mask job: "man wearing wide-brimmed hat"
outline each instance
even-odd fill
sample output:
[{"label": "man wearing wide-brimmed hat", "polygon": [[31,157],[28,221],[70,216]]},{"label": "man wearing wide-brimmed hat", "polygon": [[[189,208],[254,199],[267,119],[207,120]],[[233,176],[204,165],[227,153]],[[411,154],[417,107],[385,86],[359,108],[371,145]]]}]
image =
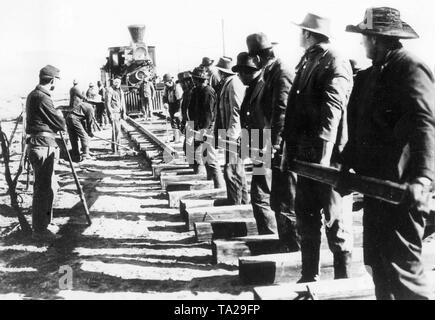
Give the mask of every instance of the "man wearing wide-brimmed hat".
[{"label": "man wearing wide-brimmed hat", "polygon": [[[353,75],[349,60],[338,53],[330,46],[330,20],[313,14],[307,14],[303,22],[296,25],[301,28],[300,45],[306,50],[297,68],[297,74],[290,93],[286,112],[283,136],[286,142],[288,160],[294,159],[320,164],[324,166],[337,166],[337,160],[347,140],[347,127],[346,110],[353,83]],[[329,247],[334,256],[334,275],[336,279],[349,277],[353,244],[352,223],[350,200],[344,199],[332,187],[298,176],[295,205],[299,232],[301,237],[302,267],[302,277],[299,282],[309,282],[318,280],[320,275],[320,253],[322,218],[322,212],[326,222],[326,231]]]},{"label": "man wearing wide-brimmed hat", "polygon": [[272,144],[273,148],[271,197],[270,202],[272,210],[275,212],[280,239],[288,246],[291,251],[299,251],[299,238],[296,228],[296,219],[294,205],[295,201],[296,179],[296,175],[288,170],[281,171],[283,144],[281,136],[284,126],[285,113],[287,105],[289,92],[294,79],[294,76],[289,67],[284,64],[281,59],[277,58],[274,51],[273,44],[264,33],[256,33],[248,36],[246,41],[250,55],[257,55],[260,59],[260,67],[264,69],[263,77],[265,82],[264,92],[262,97],[262,101],[266,115],[270,119]]},{"label": "man wearing wide-brimmed hat", "polygon": [[[216,117],[216,94],[214,90],[208,83],[208,75],[206,70],[201,67],[197,67],[191,73],[195,86],[192,93],[187,113],[190,121],[193,122],[193,129],[204,133],[207,135],[213,135]],[[195,173],[202,174],[207,174],[207,178],[214,181],[215,189],[222,188],[225,184],[220,166],[217,160],[217,152],[214,143],[204,143],[204,141],[194,141],[194,157],[193,166]],[[190,164],[192,159],[188,159]],[[204,164],[206,171],[204,173]]]},{"label": "man wearing wide-brimmed hat", "polygon": [[56,80],[60,78],[59,76],[60,70],[50,65],[48,65],[40,70],[39,79],[39,85],[27,96],[26,109],[27,118],[26,131],[27,137],[26,142],[28,146],[28,157],[33,169],[34,175],[34,181],[32,209],[32,216],[33,238],[37,240],[52,240],[60,237],[50,232],[47,228],[52,220],[54,198],[57,192],[57,186],[56,177],[54,169],[59,155],[59,150],[56,141],[56,133],[60,131],[65,131],[65,121],[61,112],[55,109],[51,95],[55,87]]},{"label": "man wearing wide-brimmed hat", "polygon": [[400,39],[415,39],[419,36],[409,25],[402,21],[399,11],[392,8],[382,7],[368,9],[365,14],[364,21],[357,25],[349,25],[346,31],[362,34],[364,46],[368,57],[373,63],[372,67],[358,73],[348,108],[349,114],[349,141],[343,153],[344,165],[352,168],[359,174],[380,179],[407,184],[406,195],[400,205],[394,205],[368,197],[364,198],[364,260],[372,273],[377,299],[428,299],[431,295],[431,286],[421,259],[423,237],[425,230],[425,218],[431,213],[428,204],[431,196],[429,192],[435,177],[435,99],[434,78],[432,72],[422,61],[403,49]]},{"label": "man wearing wide-brimmed hat", "polygon": [[221,81],[220,76],[217,70],[213,65],[214,64],[214,60],[213,60],[208,57],[204,57],[199,67],[204,68],[206,71],[208,75],[208,81],[210,86],[215,90],[216,94],[219,94]]},{"label": "man wearing wide-brimmed hat", "polygon": [[[221,79],[221,87],[217,102],[217,113],[215,129],[215,136],[222,139],[223,141],[227,140],[231,142],[238,142],[241,136],[240,113],[240,109],[245,93],[246,88],[236,74],[231,70],[234,64],[231,58],[222,56],[216,66]],[[243,160],[239,157],[232,153],[228,152],[226,158],[224,169],[224,176],[226,184],[227,194],[226,205],[240,205],[249,203],[249,199]],[[219,144],[224,146],[226,144]]]},{"label": "man wearing wide-brimmed hat", "polygon": [[[262,76],[262,70],[259,66],[259,61],[258,56],[251,55],[247,52],[241,52],[237,58],[237,64],[232,69],[233,72],[237,72],[243,84],[247,86],[244,99],[241,106],[240,114],[242,133],[242,157],[246,154],[244,142],[250,145],[253,139],[258,141],[257,147],[266,150],[265,154],[270,153],[271,148],[270,135],[270,119],[266,115],[266,111],[261,101],[264,90],[264,80]],[[257,224],[258,232],[261,235],[277,233],[277,226],[274,212],[270,209],[270,199],[272,174],[270,166],[270,163],[263,164],[261,159],[256,159],[251,152],[250,156],[254,166],[254,170],[251,183],[251,202],[255,219]],[[243,136],[247,133],[248,137]]]}]

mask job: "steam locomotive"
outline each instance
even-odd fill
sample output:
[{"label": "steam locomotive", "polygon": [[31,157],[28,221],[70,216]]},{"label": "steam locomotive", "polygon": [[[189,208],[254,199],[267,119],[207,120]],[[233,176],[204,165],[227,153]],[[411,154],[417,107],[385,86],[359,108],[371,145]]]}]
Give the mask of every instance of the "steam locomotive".
[{"label": "steam locomotive", "polygon": [[[139,92],[139,88],[142,80],[146,79],[155,83],[156,77],[156,58],[154,46],[147,46],[144,40],[146,25],[132,25],[128,27],[132,41],[130,46],[113,47],[109,48],[109,54],[107,58],[107,62],[101,69],[101,79],[103,84],[109,85],[110,80],[119,77],[122,82],[122,90],[124,91],[126,103],[126,110],[127,114],[133,116],[141,113],[141,102]],[[156,86],[157,93],[156,97],[152,103],[152,110],[156,111],[160,110],[162,105],[161,98],[161,86]]]}]

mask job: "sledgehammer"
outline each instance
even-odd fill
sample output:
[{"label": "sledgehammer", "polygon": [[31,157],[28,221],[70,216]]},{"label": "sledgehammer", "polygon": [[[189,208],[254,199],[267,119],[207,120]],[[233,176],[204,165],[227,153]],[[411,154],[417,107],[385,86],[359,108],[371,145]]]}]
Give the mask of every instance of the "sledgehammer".
[{"label": "sledgehammer", "polygon": [[61,130],[59,133],[67,154],[69,163],[71,168],[72,174],[74,178],[76,185],[80,198],[81,201],[85,210],[85,214],[88,225],[92,224],[90,216],[89,210],[84,194],[82,187],[79,182],[78,177],[75,171],[69,151],[68,152],[68,147],[65,141]]}]

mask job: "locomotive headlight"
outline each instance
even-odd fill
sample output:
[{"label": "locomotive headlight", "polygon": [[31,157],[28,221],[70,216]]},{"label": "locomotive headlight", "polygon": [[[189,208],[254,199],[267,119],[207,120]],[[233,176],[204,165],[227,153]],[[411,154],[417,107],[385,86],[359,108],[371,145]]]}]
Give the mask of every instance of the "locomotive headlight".
[{"label": "locomotive headlight", "polygon": [[135,48],[134,47],[133,56],[133,60],[138,61],[142,60],[146,60],[147,58],[147,51],[146,47],[140,46]]}]

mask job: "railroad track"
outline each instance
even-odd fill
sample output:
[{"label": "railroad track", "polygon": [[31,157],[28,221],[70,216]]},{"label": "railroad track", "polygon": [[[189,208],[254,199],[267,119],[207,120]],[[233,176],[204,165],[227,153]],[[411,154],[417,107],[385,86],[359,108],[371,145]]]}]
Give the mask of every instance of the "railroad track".
[{"label": "railroad track", "polygon": [[[250,286],[255,285],[259,286],[254,290],[256,299],[278,299],[280,294],[283,299],[294,299],[296,295],[284,293],[280,286],[278,296],[273,289],[269,290],[268,286],[287,285],[296,281],[300,276],[300,252],[291,252],[280,240],[277,235],[258,235],[256,222],[250,205],[226,205],[225,200],[227,195],[225,189],[214,189],[213,183],[204,176],[195,174],[186,161],[181,144],[172,143],[172,130],[168,130],[166,119],[162,120],[145,121],[127,118],[122,127],[151,165],[155,179],[160,181],[161,187],[166,193],[169,207],[180,209],[180,218],[184,221],[186,230],[193,231],[198,243],[209,243],[214,264],[238,265],[240,282]],[[367,275],[363,262],[362,239],[362,212],[359,207],[354,205],[353,200],[361,201],[360,195],[355,194],[354,199],[349,199],[347,206],[348,210],[353,211],[354,243],[354,259],[351,270],[354,278],[340,284],[339,298],[343,299],[347,295],[351,298],[359,294],[365,298],[373,298],[373,288],[365,282],[361,286],[361,279],[366,279]],[[324,231],[321,232],[323,237],[321,250],[322,262],[321,269],[323,274],[333,277],[333,262]],[[435,266],[435,241],[429,241],[424,251],[425,259],[431,266]],[[246,165],[248,182],[252,175],[251,166]],[[223,166],[223,150],[221,150],[218,159]],[[326,297],[333,298],[337,296],[333,292]],[[309,288],[306,290],[322,290],[318,288]],[[351,291],[358,287],[358,292]],[[312,299],[312,294],[306,296]],[[291,287],[292,292],[297,290]]]},{"label": "railroad track", "polygon": [[179,144],[175,145],[169,142],[173,137],[172,130],[168,128],[167,120],[160,120],[146,121],[142,119],[135,119],[128,117],[122,124],[122,128],[127,134],[131,140],[142,153],[149,162],[153,164],[168,162],[183,162],[184,153],[181,145]]}]

